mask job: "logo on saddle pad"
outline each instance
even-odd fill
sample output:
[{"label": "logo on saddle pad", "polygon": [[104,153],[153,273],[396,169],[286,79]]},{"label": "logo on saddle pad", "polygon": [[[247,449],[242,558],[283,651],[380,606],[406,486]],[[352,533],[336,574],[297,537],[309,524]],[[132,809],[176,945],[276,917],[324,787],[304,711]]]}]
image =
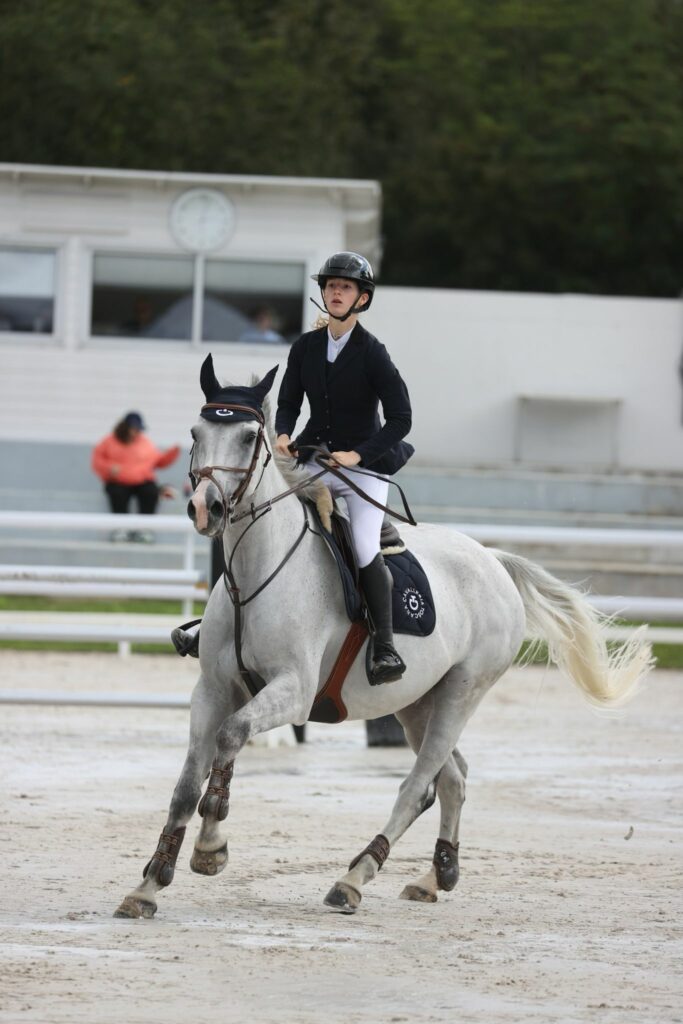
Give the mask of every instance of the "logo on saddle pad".
[{"label": "logo on saddle pad", "polygon": [[402,595],[402,601],[403,607],[407,615],[412,619],[419,619],[424,615],[425,609],[425,602],[419,591],[413,587],[408,586],[404,589]]}]

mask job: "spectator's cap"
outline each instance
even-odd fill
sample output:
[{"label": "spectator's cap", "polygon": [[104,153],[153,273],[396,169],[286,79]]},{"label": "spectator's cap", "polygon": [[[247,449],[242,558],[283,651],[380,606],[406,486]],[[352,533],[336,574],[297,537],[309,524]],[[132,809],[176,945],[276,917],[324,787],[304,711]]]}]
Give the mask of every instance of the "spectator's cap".
[{"label": "spectator's cap", "polygon": [[[200,375],[200,383],[208,404],[203,406],[200,415],[206,420],[225,423],[244,422],[253,418],[257,419],[263,415],[262,404],[272,385],[279,366],[272,368],[260,382],[253,386],[221,385],[216,378],[211,354],[209,354],[202,365]],[[253,415],[247,411],[230,409],[234,404],[254,410]]]},{"label": "spectator's cap", "polygon": [[146,429],[143,419],[140,413],[132,411],[128,413],[124,418],[124,422],[126,426],[142,431]]}]

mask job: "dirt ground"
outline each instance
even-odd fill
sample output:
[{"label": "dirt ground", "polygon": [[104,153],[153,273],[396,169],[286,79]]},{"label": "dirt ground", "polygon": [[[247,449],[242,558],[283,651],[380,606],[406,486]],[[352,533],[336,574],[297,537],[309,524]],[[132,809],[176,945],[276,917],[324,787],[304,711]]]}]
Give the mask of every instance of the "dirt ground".
[{"label": "dirt ground", "polygon": [[[398,900],[401,889],[426,869],[436,836],[437,811],[429,810],[400,841],[354,917],[331,913],[321,900],[350,859],[382,826],[413,757],[407,749],[367,748],[362,723],[310,727],[305,747],[247,748],[237,761],[229,821],[230,864],[214,879],[193,875],[188,865],[196,823],[191,824],[172,887],[160,894],[157,918],[130,922],[111,917],[153,851],[184,754],[187,711],[1,706],[2,790],[0,948],[0,1022],[67,1024],[209,1021],[295,1024],[374,1022],[585,1022],[616,1024],[683,1021],[681,796],[683,792],[683,676],[657,671],[632,705],[617,716],[596,715],[555,671],[528,668],[512,672],[496,685],[465,732],[460,746],[471,767],[461,837],[461,878],[457,890],[432,906]],[[190,694],[195,665],[168,657],[1,652],[2,688]]]}]

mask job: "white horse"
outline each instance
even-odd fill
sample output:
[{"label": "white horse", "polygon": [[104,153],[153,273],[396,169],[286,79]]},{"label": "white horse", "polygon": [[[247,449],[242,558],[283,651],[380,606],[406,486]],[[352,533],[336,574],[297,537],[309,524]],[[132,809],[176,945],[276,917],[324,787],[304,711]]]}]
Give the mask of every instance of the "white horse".
[{"label": "white horse", "polygon": [[[202,819],[190,865],[195,872],[217,875],[228,861],[227,840],[220,823],[228,814],[229,785],[235,758],[249,738],[281,725],[305,723],[349,629],[338,571],[323,541],[306,524],[306,512],[297,494],[289,494],[256,520],[245,512],[275,498],[304,476],[289,460],[268,460],[268,429],[256,419],[228,424],[199,420],[192,430],[199,479],[187,509],[199,533],[210,538],[223,533],[224,551],[241,599],[247,599],[274,573],[268,585],[239,610],[242,663],[266,684],[253,697],[241,673],[235,641],[235,597],[221,579],[212,591],[202,624],[199,647],[201,672],[192,696],[189,749],[156,850],[139,885],[121,902],[116,917],[152,917],[156,910],[155,893],[170,883],[186,826],[198,805]],[[611,707],[626,700],[653,663],[649,645],[638,635],[616,651],[606,648],[603,620],[580,593],[522,557],[489,549],[439,524],[401,528],[407,547],[415,553],[430,579],[437,615],[436,627],[429,637],[396,635],[396,645],[408,669],[397,683],[369,686],[363,650],[356,658],[344,683],[343,698],[350,719],[365,720],[396,713],[417,759],[401,786],[391,814],[378,835],[334,884],[324,903],[349,914],[360,905],[362,887],[374,878],[392,847],[418,816],[438,797],[441,821],[433,860],[425,873],[403,889],[402,897],[434,903],[438,890],[452,890],[458,879],[458,838],[467,767],[456,746],[463,728],[486,693],[515,660],[525,635],[546,641],[550,655],[594,705]],[[210,782],[200,803],[201,789],[208,774]]]}]

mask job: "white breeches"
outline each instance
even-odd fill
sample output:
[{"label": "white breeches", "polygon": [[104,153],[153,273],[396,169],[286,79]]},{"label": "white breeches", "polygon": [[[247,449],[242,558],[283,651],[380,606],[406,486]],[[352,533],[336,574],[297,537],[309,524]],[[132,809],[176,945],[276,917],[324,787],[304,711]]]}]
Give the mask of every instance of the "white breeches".
[{"label": "white breeches", "polygon": [[[372,505],[352,490],[348,485],[331,474],[326,474],[319,479],[331,490],[333,498],[341,497],[345,500],[349,516],[353,540],[360,569],[367,566],[380,551],[380,532],[385,512]],[[363,490],[371,497],[382,504],[387,505],[389,483],[357,472],[344,466],[341,471],[346,474]],[[320,468],[314,464],[302,467],[310,474],[317,472]]]}]

